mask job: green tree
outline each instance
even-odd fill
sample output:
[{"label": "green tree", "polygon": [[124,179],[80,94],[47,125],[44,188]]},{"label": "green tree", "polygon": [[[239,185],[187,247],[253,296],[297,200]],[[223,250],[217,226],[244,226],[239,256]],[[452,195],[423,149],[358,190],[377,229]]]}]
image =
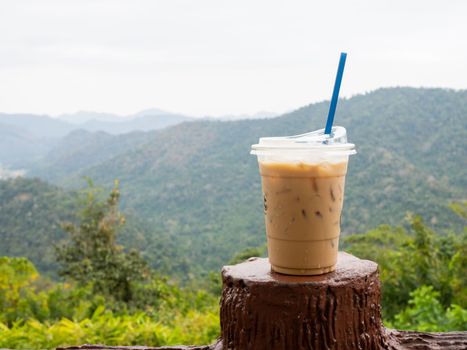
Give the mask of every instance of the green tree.
[{"label": "green tree", "polygon": [[20,315],[24,314],[25,308],[27,308],[24,302],[25,291],[32,286],[33,283],[39,276],[36,269],[32,263],[25,258],[4,257],[0,257],[0,322],[12,322]]},{"label": "green tree", "polygon": [[463,201],[459,202],[454,202],[449,205],[449,208],[459,216],[465,220],[467,220],[467,201]]},{"label": "green tree", "polygon": [[412,263],[415,269],[415,275],[417,280],[425,284],[432,285],[436,283],[436,273],[438,272],[439,262],[439,256],[437,256],[437,249],[435,249],[434,238],[435,235],[432,230],[427,227],[420,216],[416,216],[410,219],[411,223],[411,227],[414,233],[413,241],[409,249],[412,253]]},{"label": "green tree", "polygon": [[460,330],[462,331],[467,329],[467,310],[463,309],[459,305],[452,304],[449,308],[445,309],[439,301],[440,293],[434,290],[432,286],[422,286],[410,293],[411,298],[408,303],[407,307],[395,316],[395,321],[391,326],[399,329],[425,331],[440,331],[438,332]]},{"label": "green tree", "polygon": [[423,285],[430,286],[438,293],[437,299],[443,308],[447,308],[454,303],[465,309],[467,305],[466,247],[467,239],[466,232],[461,233],[437,234],[427,227],[419,216],[410,216],[410,230],[383,225],[365,234],[350,235],[343,239],[343,249],[361,258],[369,259],[379,263],[382,285],[382,297],[383,313],[385,320],[393,320],[395,315],[407,306],[413,291]]},{"label": "green tree", "polygon": [[411,237],[406,230],[400,227],[396,228],[388,225],[382,225],[364,234],[356,234],[344,237],[342,246],[343,250],[350,252],[360,258],[372,260],[378,262],[383,291],[382,295],[383,315],[386,319],[390,319],[400,311],[401,305],[405,305],[409,298],[409,293],[416,288],[414,277],[414,268],[413,264],[406,261],[407,256],[406,252],[411,241]]},{"label": "green tree", "polygon": [[117,232],[125,225],[125,217],[119,210],[120,193],[117,180],[106,201],[99,198],[100,190],[95,188],[90,180],[89,187],[85,191],[78,223],[67,222],[63,224],[63,228],[69,235],[69,240],[63,244],[56,247],[57,260],[61,267],[59,271],[59,275],[72,279],[82,286],[91,284],[95,292],[104,295],[113,297],[116,301],[131,302],[135,297],[136,284],[149,279],[149,270],[146,263],[137,251],[133,250],[125,252],[122,247],[116,243]]}]

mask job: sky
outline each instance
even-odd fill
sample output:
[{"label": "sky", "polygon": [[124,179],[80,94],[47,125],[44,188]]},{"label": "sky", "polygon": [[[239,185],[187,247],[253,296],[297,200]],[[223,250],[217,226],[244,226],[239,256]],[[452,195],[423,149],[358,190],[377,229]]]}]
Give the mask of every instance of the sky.
[{"label": "sky", "polygon": [[165,0],[57,0],[0,0],[0,112],[25,112],[55,115],[83,110],[128,114],[152,107],[195,116],[216,116],[228,114],[250,114],[262,111],[280,113],[331,97],[340,51],[348,53],[340,95],[346,97],[383,87],[396,86],[467,88],[467,1],[411,0],[357,0],[351,1],[199,0],[195,1]]}]

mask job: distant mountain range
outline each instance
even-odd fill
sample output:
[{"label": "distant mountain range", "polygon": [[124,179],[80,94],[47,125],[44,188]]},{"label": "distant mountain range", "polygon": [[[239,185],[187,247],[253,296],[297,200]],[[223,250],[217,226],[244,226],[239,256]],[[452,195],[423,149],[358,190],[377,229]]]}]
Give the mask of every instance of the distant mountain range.
[{"label": "distant mountain range", "polygon": [[54,118],[44,115],[22,114],[10,114],[0,113],[0,164],[4,167],[27,169],[31,168],[33,163],[38,164],[53,147],[63,147],[64,140],[69,136],[75,138],[72,134],[77,131],[100,132],[99,137],[105,137],[102,133],[117,135],[131,132],[156,130],[187,121],[193,120],[191,117],[165,112],[157,109],[153,109],[140,112],[132,116],[122,117],[111,114],[88,112],[79,112],[75,114],[64,115]]},{"label": "distant mountain range", "polygon": [[[123,207],[143,224],[146,243],[141,245],[142,252],[157,266],[162,258],[159,250],[166,245],[189,261],[190,271],[217,269],[239,250],[263,244],[265,240],[260,182],[256,159],[249,154],[250,146],[263,136],[293,135],[320,128],[324,125],[330,102],[326,101],[307,106],[276,118],[232,121],[191,121],[152,131],[112,135],[100,132],[74,131],[51,146],[39,160],[29,163],[29,176],[37,176],[63,188],[72,189],[83,185],[83,176],[89,176],[102,186],[110,187],[115,179],[120,179]],[[464,223],[448,209],[449,202],[467,199],[467,90],[388,88],[340,100],[335,123],[347,127],[349,140],[357,145],[358,154],[351,158],[347,179],[342,234],[362,232],[384,223],[396,225],[402,224],[408,212],[421,214],[430,225],[441,231],[460,226]],[[10,199],[2,201],[0,194],[0,207],[16,204]],[[32,228],[18,229],[18,236]],[[5,183],[3,193],[11,193]],[[16,251],[27,252],[26,246],[21,250],[15,246]],[[0,241],[4,234],[0,226]],[[16,182],[16,189],[21,193],[20,186]]]},{"label": "distant mountain range", "polygon": [[[217,116],[207,116],[200,118],[189,117],[178,113],[174,113],[155,108],[143,110],[132,115],[127,115],[123,116],[109,113],[102,113],[90,111],[79,111],[75,113],[58,115],[57,118],[66,122],[79,125],[94,121],[105,122],[126,122],[143,117],[153,117],[157,116],[174,117],[182,117],[188,119],[205,119],[228,120],[257,119],[272,118],[278,116],[278,113],[265,111],[261,111],[251,114],[228,114]],[[99,131],[105,131],[104,129]],[[135,131],[134,129],[129,131]]]},{"label": "distant mountain range", "polygon": [[279,115],[280,114],[276,113],[265,111],[261,111],[253,114],[228,114],[217,117],[208,117],[208,119],[212,119],[227,120],[231,121],[233,120],[237,120],[258,119],[262,119],[273,118]]},{"label": "distant mountain range", "polygon": [[4,125],[17,127],[38,137],[53,138],[59,138],[64,136],[70,132],[79,129],[89,131],[102,131],[111,134],[120,134],[135,131],[147,131],[159,129],[193,119],[192,117],[166,112],[156,109],[151,109],[128,116],[122,116],[106,113],[87,112],[83,111],[72,114],[66,114],[53,118],[49,116],[28,114],[10,114],[0,113],[0,123]]},{"label": "distant mountain range", "polygon": [[121,134],[136,131],[147,131],[160,129],[186,121],[194,120],[193,118],[184,115],[167,112],[156,108],[141,111],[133,115],[121,116],[113,114],[81,111],[73,114],[66,114],[58,116],[58,119],[74,124],[80,129],[88,131],[102,131],[111,134]]},{"label": "distant mountain range", "polygon": [[[23,114],[12,114],[0,113],[0,165],[15,168],[30,168],[32,163],[37,162],[42,158],[54,147],[63,148],[67,135],[78,131],[101,132],[113,135],[119,135],[133,132],[158,130],[187,121],[194,121],[195,118],[154,108],[151,108],[131,115],[121,116],[115,114],[86,111],[81,111],[70,114],[63,114],[53,118],[45,115]],[[270,118],[276,114],[268,112],[260,112],[250,115],[227,115],[219,117],[205,117],[206,120],[216,119],[227,120]],[[76,135],[70,135],[71,139],[76,139]],[[106,137],[101,133],[99,137]]]}]

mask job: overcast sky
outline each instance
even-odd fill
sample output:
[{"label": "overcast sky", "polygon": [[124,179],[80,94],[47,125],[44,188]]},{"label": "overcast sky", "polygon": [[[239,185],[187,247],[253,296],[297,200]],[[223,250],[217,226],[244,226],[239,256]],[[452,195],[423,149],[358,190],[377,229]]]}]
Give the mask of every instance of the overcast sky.
[{"label": "overcast sky", "polygon": [[112,0],[42,1],[0,0],[0,112],[28,112],[54,114],[84,110],[129,114],[145,108],[154,107],[198,116],[249,113],[260,111],[283,112],[313,102],[330,98],[340,51],[349,52],[341,91],[342,95],[349,96],[385,86],[417,86],[467,88],[467,1],[412,0],[318,1],[207,0],[125,1]]}]

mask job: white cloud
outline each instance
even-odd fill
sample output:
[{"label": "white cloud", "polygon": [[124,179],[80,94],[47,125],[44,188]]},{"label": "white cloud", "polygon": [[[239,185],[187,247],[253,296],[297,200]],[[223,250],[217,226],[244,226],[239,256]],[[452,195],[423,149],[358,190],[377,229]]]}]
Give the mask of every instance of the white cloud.
[{"label": "white cloud", "polygon": [[341,93],[347,96],[382,86],[401,85],[466,88],[467,72],[464,67],[467,57],[467,48],[461,44],[467,31],[466,13],[467,3],[463,1],[334,1],[226,1],[214,0],[180,1],[169,0],[111,1],[88,0],[72,1],[4,1],[0,1],[0,111],[24,111],[54,114],[82,109],[128,113],[148,107],[155,107],[199,115],[209,114],[250,113],[260,110],[282,111],[330,97],[339,51],[347,50],[349,55]]}]

